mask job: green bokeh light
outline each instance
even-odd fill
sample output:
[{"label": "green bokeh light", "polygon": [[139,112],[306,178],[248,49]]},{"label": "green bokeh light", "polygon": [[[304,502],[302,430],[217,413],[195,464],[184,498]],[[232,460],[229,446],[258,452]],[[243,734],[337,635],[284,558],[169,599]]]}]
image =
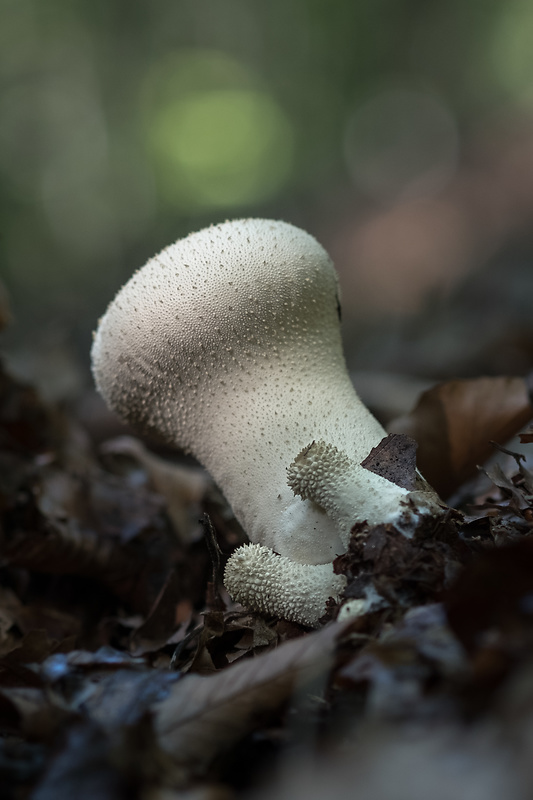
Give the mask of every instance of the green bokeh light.
[{"label": "green bokeh light", "polygon": [[268,92],[253,85],[253,79],[239,64],[228,64],[227,55],[222,60],[222,69],[217,67],[217,57],[210,50],[202,57],[197,51],[188,60],[184,57],[178,58],[160,81],[152,79],[155,96],[144,109],[149,150],[154,166],[160,191],[165,201],[185,211],[203,211],[210,208],[227,208],[259,202],[273,195],[285,185],[291,173],[293,149],[293,130],[290,122],[278,103]]},{"label": "green bokeh light", "polygon": [[530,2],[522,0],[515,0],[504,5],[500,14],[496,19],[493,29],[492,62],[496,80],[498,84],[508,91],[514,100],[529,105],[533,105],[533,7]]}]

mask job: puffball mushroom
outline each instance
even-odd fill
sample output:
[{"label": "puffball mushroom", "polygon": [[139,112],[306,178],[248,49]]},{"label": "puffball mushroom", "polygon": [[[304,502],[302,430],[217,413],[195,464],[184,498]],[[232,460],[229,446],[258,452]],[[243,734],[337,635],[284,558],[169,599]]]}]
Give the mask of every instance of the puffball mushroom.
[{"label": "puffball mushroom", "polygon": [[140,269],[120,291],[100,321],[91,351],[96,385],[110,407],[141,433],[156,435],[194,455],[220,486],[252,544],[241,547],[228,561],[224,581],[231,596],[252,608],[315,626],[330,596],[337,598],[344,587],[344,578],[333,573],[332,560],[347,549],[350,529],[356,521],[399,522],[413,514],[409,492],[359,465],[387,434],[358,398],[346,371],[339,326],[337,277],[328,254],[311,235],[285,222],[247,218],[207,228],[169,246]]}]

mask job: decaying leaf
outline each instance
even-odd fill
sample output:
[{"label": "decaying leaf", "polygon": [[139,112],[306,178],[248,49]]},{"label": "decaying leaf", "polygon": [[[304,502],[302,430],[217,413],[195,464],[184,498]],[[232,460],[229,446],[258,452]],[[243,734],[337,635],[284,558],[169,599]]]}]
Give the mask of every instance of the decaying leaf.
[{"label": "decaying leaf", "polygon": [[491,441],[504,443],[521,429],[533,416],[533,409],[528,393],[528,388],[525,379],[510,377],[488,377],[469,380],[455,380],[440,384],[423,393],[417,405],[411,413],[392,422],[388,427],[390,432],[407,434],[418,442],[417,465],[427,480],[444,499],[464,482],[475,474],[477,466],[484,463],[493,451]]},{"label": "decaying leaf", "polygon": [[155,727],[160,745],[178,763],[185,764],[193,771],[201,771],[218,754],[228,748],[267,716],[276,711],[287,700],[297,683],[306,681],[318,673],[328,670],[336,641],[346,628],[347,624],[334,623],[319,631],[286,643],[271,652],[234,664],[213,676],[205,677],[190,674],[172,687],[169,695],[162,703],[154,705]]},{"label": "decaying leaf", "polygon": [[364,601],[358,604],[360,611],[360,626],[366,629],[365,622],[373,626],[389,617],[394,618],[400,609],[405,609],[438,597],[448,580],[455,563],[450,548],[445,544],[426,534],[421,530],[412,540],[406,537],[392,525],[379,525],[370,528],[364,524],[354,526],[348,552],[334,561],[334,570],[347,576],[346,598]]},{"label": "decaying leaf", "polygon": [[187,543],[198,537],[199,529],[196,521],[200,515],[200,504],[211,484],[206,472],[200,469],[181,466],[170,462],[150,452],[139,440],[129,436],[122,436],[104,443],[101,448],[103,454],[128,456],[138,461],[147,472],[152,487],[165,499],[169,516],[176,534],[181,542]]},{"label": "decaying leaf", "polygon": [[[327,619],[353,612],[353,616],[310,634],[298,625],[245,612],[222,591],[215,593],[211,559],[230,550],[245,539],[225,505],[210,491],[201,498],[179,469],[150,454],[135,440],[110,443],[107,451],[136,458],[139,464],[100,464],[88,435],[66,414],[46,408],[37,393],[0,372],[0,795],[17,800],[54,800],[59,797],[154,800],[227,800],[257,798],[265,775],[292,774],[295,782],[282,781],[265,796],[300,798],[349,797],[389,800],[403,790],[410,798],[457,797],[524,800],[533,785],[529,754],[533,734],[532,533],[533,527],[533,473],[524,454],[487,469],[495,485],[464,496],[468,521],[451,511],[440,521],[428,519],[409,538],[391,526],[355,526],[348,552],[336,559],[334,568],[348,578],[344,605],[329,603]],[[491,452],[489,439],[503,441],[532,414],[521,379],[483,379],[448,383],[428,393],[406,422],[418,431],[420,464],[427,477],[445,494]],[[362,465],[409,489],[416,486],[413,442],[404,433],[389,435]],[[173,535],[163,512],[162,494],[179,529],[191,509],[197,526],[196,502],[200,499],[213,524],[211,555],[203,539],[183,544]],[[294,760],[296,750],[307,759],[303,774]],[[489,729],[504,731],[491,739]],[[533,440],[531,428],[522,440]]]},{"label": "decaying leaf", "polygon": [[381,441],[379,445],[373,448],[370,453],[361,463],[364,468],[408,490],[414,490],[416,486],[416,451],[418,446],[415,440],[403,434],[396,434],[392,433]]}]

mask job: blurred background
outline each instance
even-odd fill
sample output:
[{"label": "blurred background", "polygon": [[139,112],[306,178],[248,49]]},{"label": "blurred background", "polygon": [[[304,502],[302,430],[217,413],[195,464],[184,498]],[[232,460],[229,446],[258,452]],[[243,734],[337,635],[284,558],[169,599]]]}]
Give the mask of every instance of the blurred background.
[{"label": "blurred background", "polygon": [[1,272],[14,320],[3,336],[2,348],[11,370],[38,384],[48,400],[77,400],[91,385],[88,358],[92,329],[120,285],[155,252],[191,231],[231,217],[262,216],[285,219],[310,231],[331,252],[341,277],[347,359],[362,390],[369,375],[405,374],[420,381],[478,374],[522,374],[533,367],[533,3],[522,0],[340,0],[149,0],[3,0],[0,9],[0,235]]}]

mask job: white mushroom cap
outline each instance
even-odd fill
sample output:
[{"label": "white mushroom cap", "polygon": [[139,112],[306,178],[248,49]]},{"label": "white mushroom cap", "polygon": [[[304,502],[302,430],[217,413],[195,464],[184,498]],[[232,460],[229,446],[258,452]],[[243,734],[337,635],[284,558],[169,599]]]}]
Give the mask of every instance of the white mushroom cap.
[{"label": "white mushroom cap", "polygon": [[312,236],[288,223],[256,219],[229,222],[197,232],[163,250],[132,277],[110,305],[96,332],[92,353],[95,378],[100,392],[115,411],[139,430],[154,433],[194,454],[219,483],[250,539],[300,563],[326,563],[345,550],[335,522],[312,501],[295,496],[287,483],[286,469],[298,453],[314,439],[321,439],[343,451],[358,465],[386,433],[358,399],[346,371],[339,328],[337,278],[329,256]]}]

